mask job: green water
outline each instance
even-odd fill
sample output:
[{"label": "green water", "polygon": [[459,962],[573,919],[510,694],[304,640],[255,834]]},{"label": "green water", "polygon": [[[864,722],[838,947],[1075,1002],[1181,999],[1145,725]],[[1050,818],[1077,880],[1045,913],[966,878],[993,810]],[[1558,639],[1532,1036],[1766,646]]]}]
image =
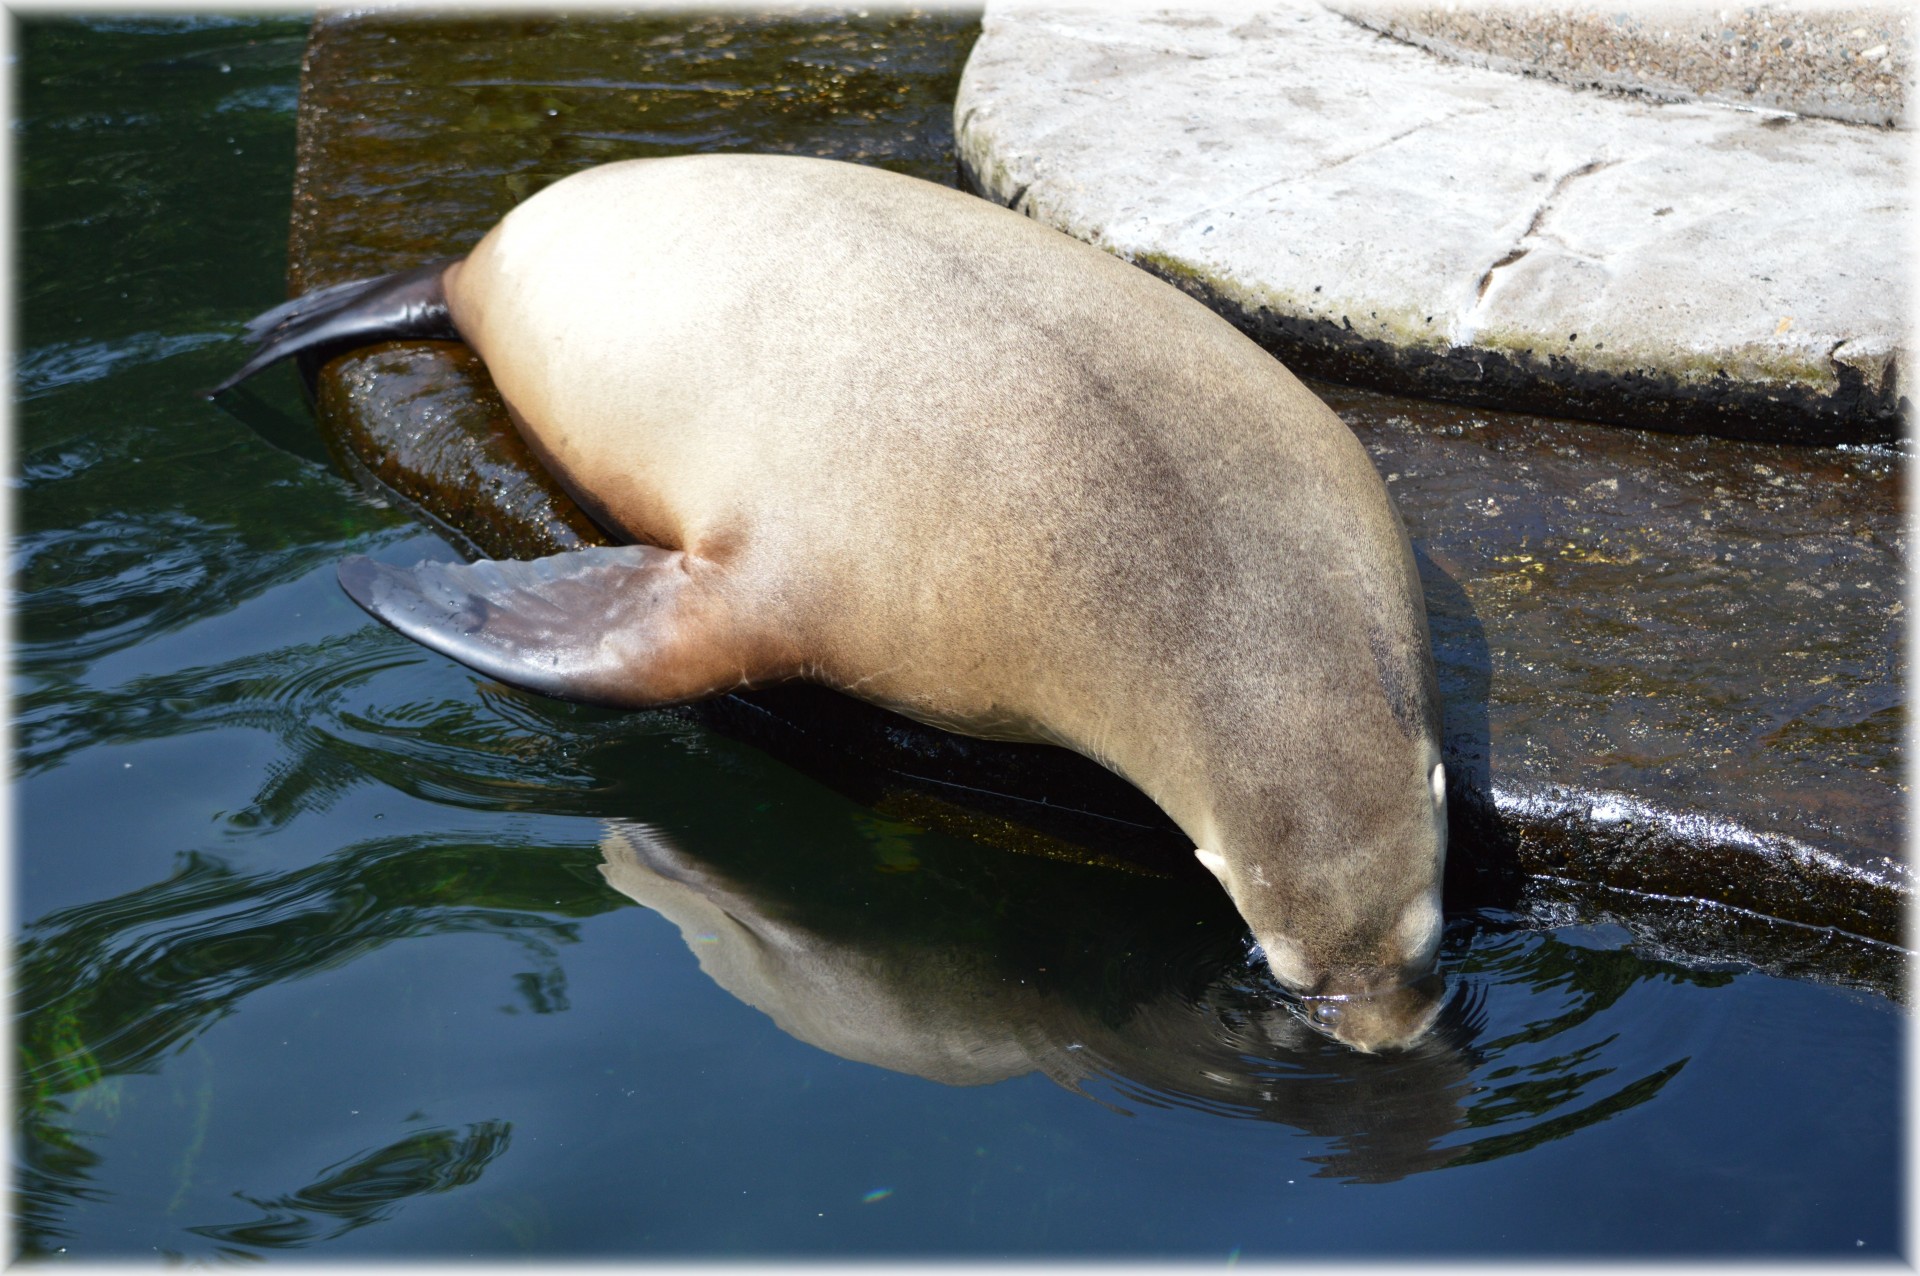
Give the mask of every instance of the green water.
[{"label": "green water", "polygon": [[1574,916],[1481,914],[1454,920],[1442,958],[1454,995],[1440,1037],[1410,1054],[1368,1060],[1303,1032],[1247,967],[1238,922],[1206,886],[1000,853],[869,810],[756,751],[666,715],[620,715],[545,702],[492,685],[377,628],[337,591],[332,565],[349,552],[447,553],[434,538],[326,468],[280,449],[192,395],[240,357],[228,338],[282,290],[302,21],[97,19],[17,20],[14,770],[15,1251],[80,1258],[937,1256],[1174,1257],[1210,1262],[1366,1256],[1891,1256],[1903,1243],[1902,1011],[1871,995],[1674,962]]}]

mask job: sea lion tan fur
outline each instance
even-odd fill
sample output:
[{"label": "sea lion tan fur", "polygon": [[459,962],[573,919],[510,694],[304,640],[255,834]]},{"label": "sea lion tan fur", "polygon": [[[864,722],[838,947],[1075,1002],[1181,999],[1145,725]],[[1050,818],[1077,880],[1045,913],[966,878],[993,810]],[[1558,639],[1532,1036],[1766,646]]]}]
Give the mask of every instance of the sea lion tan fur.
[{"label": "sea lion tan fur", "polygon": [[[1251,927],[1273,971],[1331,1032],[1364,1049],[1410,1041],[1432,1021],[1435,997],[1418,988],[1438,942],[1445,820],[1436,695],[1419,583],[1404,529],[1368,456],[1341,420],[1270,356],[1201,304],[1128,264],[978,198],[873,168],[792,157],[713,155],[616,163],[568,177],[517,207],[459,264],[409,276],[404,311],[424,295],[482,357],[526,440],[587,510],[636,544],[525,563],[342,565],[342,583],[382,621],[493,676],[551,694],[626,706],[664,704],[794,678],[813,679],[925,722],[976,736],[1058,743],[1098,760],[1139,786],[1188,833]],[[378,300],[378,285],[328,301],[332,340]],[[262,359],[304,321],[297,302],[279,312]]]}]

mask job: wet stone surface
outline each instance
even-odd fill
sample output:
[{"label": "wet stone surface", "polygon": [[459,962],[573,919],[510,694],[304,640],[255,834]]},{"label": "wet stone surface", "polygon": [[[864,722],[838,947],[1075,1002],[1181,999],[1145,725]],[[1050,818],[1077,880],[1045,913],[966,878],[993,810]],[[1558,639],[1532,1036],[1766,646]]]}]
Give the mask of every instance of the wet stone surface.
[{"label": "wet stone surface", "polygon": [[[1886,453],[1738,444],[1440,406],[1318,385],[1375,456],[1419,551],[1446,705],[1454,839],[1448,894],[1456,902],[1524,897],[1546,911],[1618,921],[1690,958],[1737,959],[1800,975],[1898,991],[1903,901],[1904,541],[1900,460]],[[865,17],[432,21],[377,14],[318,23],[304,74],[291,281],[295,291],[460,253],[513,203],[567,172],[611,159],[712,149],[780,150],[867,161],[953,184],[949,102],[974,31],[962,16],[898,13]],[[961,830],[1008,849],[1156,872],[1193,872],[1183,839],[1136,792],[1074,754],[949,737],[816,688],[795,686],[711,703],[699,713],[898,817]],[[321,427],[350,468],[435,522],[466,551],[525,557],[601,536],[519,447],[480,366],[459,346],[428,343],[379,347],[338,357],[317,376]]]},{"label": "wet stone surface", "polygon": [[1898,465],[1889,455],[1737,444],[1429,405],[1321,386],[1373,454],[1417,543],[1461,587],[1485,631],[1494,680],[1496,772],[1678,800],[1814,844],[1898,847],[1900,839],[1905,537]]},{"label": "wet stone surface", "polygon": [[397,494],[410,508],[426,516],[444,536],[471,555],[498,558],[532,558],[608,542],[606,536],[537,462],[513,425],[478,356],[461,343],[421,342],[375,346],[341,359],[317,382],[316,412],[328,426],[327,439],[340,466]]},{"label": "wet stone surface", "polygon": [[1426,561],[1427,600],[1448,711],[1449,754],[1486,775],[1505,824],[1546,826],[1530,867],[1662,894],[1695,894],[1791,920],[1834,923],[1887,940],[1898,938],[1905,887],[1903,769],[1905,536],[1900,464],[1889,454],[1734,443],[1444,407],[1319,386],[1372,452]]},{"label": "wet stone surface", "polygon": [[868,14],[649,16],[328,17],[317,23],[303,69],[289,283],[292,294],[464,253],[514,205],[568,173],[616,160],[702,151],[748,151],[804,154],[872,164],[951,185],[954,173],[950,116],[954,86],[978,25],[966,12],[878,11]]}]

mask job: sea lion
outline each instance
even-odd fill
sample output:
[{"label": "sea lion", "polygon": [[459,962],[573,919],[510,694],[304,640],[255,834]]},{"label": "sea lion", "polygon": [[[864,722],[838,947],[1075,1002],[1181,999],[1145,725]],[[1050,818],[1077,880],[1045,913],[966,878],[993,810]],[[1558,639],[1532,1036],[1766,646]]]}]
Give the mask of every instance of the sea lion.
[{"label": "sea lion", "polygon": [[478,351],[527,443],[597,521],[635,543],[526,562],[426,563],[404,570],[354,557],[339,568],[345,590],[382,622],[495,678],[550,695],[622,706],[662,705],[793,678],[812,679],[938,727],[983,737],[1062,744],[1109,766],[1155,800],[1186,833],[1250,926],[1269,967],[1323,1029],[1363,1050],[1410,1042],[1432,1022],[1446,824],[1437,696],[1420,587],[1404,527],[1366,453],[1340,419],[1263,350],[1202,304],[1129,264],[986,201],[879,169],[790,156],[703,155],[614,163],[566,177],[518,206],[462,260],[318,293],[265,314],[249,329],[263,347],[228,384],[293,351],[409,335],[456,335]]}]

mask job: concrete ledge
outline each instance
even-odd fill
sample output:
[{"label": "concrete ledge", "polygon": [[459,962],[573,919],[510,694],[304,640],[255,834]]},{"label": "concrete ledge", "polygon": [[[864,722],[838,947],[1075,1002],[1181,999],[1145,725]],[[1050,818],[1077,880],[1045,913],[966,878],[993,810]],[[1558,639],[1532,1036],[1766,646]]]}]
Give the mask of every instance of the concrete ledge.
[{"label": "concrete ledge", "polygon": [[1903,126],[1911,67],[1911,17],[1898,9],[1765,4],[1735,8],[1693,1],[1617,10],[1532,4],[1420,5],[1329,0],[1329,7],[1361,24],[1447,58],[1508,72],[1536,75],[1575,87],[1641,94],[1656,99],[1717,101],[1884,127]]},{"label": "concrete ledge", "polygon": [[1444,60],[1361,27],[1308,0],[1256,13],[989,9],[954,109],[959,155],[978,191],[1165,276],[1235,319],[1298,371],[1426,396],[1670,429],[1793,442],[1890,441],[1902,434],[1907,134],[1707,104],[1663,104],[1590,93]]}]

